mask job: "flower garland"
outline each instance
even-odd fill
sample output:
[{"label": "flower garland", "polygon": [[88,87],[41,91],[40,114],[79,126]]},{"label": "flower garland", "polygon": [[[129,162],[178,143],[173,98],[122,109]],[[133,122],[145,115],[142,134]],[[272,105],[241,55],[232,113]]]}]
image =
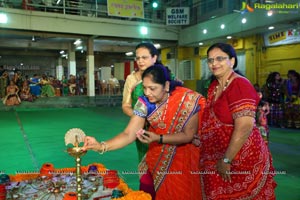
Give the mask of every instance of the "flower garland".
[{"label": "flower garland", "polygon": [[[118,198],[114,198],[111,200],[152,200],[151,195],[142,191],[134,191],[128,187],[128,185],[123,181],[125,180],[120,179],[120,184],[116,187],[125,195],[122,197]],[[9,175],[11,183],[12,182],[19,182],[28,180],[32,180],[37,178],[42,174],[38,173],[20,173],[13,175]],[[99,173],[102,175],[106,174],[107,170],[104,166],[103,164],[97,163],[93,163],[87,166],[81,166],[81,172],[83,173],[87,173],[90,166],[96,166]],[[67,173],[76,173],[76,169],[74,168],[65,168],[57,169],[53,168],[53,173],[58,173],[62,172]]]}]

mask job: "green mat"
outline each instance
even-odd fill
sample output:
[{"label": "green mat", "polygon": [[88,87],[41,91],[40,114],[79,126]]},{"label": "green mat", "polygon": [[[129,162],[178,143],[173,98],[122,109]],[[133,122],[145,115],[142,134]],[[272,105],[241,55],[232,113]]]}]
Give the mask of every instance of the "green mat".
[{"label": "green mat", "polygon": [[[100,140],[107,140],[124,129],[129,119],[121,112],[121,108],[110,108],[98,107],[100,108],[45,109],[39,110],[35,109],[31,110],[11,111],[0,112],[0,118],[1,124],[0,128],[1,138],[0,143],[1,149],[0,160],[0,171],[9,174],[13,174],[17,172],[28,171],[38,171],[41,166],[47,162],[53,163],[56,168],[73,167],[75,166],[74,158],[70,156],[66,153],[66,147],[64,141],[65,133],[72,128],[80,128],[86,133],[84,134],[93,136]],[[129,172],[135,172],[138,164],[135,144],[134,143],[120,150],[111,152],[101,155],[97,153],[90,151],[82,158],[82,165],[87,165],[94,162],[103,163],[109,169],[115,169],[119,171],[121,176],[128,184],[132,189],[138,189],[138,175],[126,173]]]},{"label": "green mat", "polygon": [[[56,168],[74,167],[75,163],[74,159],[66,153],[66,147],[64,141],[65,133],[72,128],[80,128],[88,135],[94,136],[100,141],[109,139],[124,129],[130,119],[123,114],[120,107],[98,107],[96,108],[68,108],[46,109],[29,109],[2,111],[0,113],[0,133],[1,137],[0,144],[1,148],[0,161],[0,171],[9,174],[13,174],[19,171],[38,171],[41,166],[47,162],[53,163]],[[300,200],[300,164],[299,160],[300,150],[300,130],[284,129],[271,128],[270,137],[270,147],[273,157],[274,164],[278,173],[275,178],[278,185],[276,192],[277,199]],[[138,175],[135,174],[138,164],[135,144],[134,143],[122,149],[101,155],[91,151],[86,154],[82,159],[82,165],[86,165],[96,162],[104,164],[109,169],[114,169],[118,170],[120,175],[132,189],[138,189]]]}]

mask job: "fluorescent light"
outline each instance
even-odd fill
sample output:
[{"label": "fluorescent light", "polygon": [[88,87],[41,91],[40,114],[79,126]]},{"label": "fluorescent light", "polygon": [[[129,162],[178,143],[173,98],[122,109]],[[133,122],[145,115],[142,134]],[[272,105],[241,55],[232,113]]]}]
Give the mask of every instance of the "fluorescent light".
[{"label": "fluorescent light", "polygon": [[140,29],[140,33],[143,35],[147,35],[148,33],[148,28],[144,26],[143,25]]},{"label": "fluorescent light", "polygon": [[161,45],[157,43],[158,44],[154,44],[154,46],[158,49],[162,48],[161,47]]},{"label": "fluorescent light", "polygon": [[8,20],[7,17],[7,15],[3,13],[0,13],[0,23],[6,24]]},{"label": "fluorescent light", "polygon": [[81,44],[83,42],[79,39],[78,39],[72,44],[76,45],[76,46]]},{"label": "fluorescent light", "polygon": [[126,52],[125,55],[128,56],[132,56],[133,54],[133,52]]}]

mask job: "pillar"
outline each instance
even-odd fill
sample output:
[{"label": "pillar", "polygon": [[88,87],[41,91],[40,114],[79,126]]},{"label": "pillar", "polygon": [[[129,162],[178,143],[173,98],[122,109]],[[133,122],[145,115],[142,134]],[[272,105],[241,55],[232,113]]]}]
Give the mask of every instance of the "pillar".
[{"label": "pillar", "polygon": [[95,85],[94,70],[95,72],[94,63],[94,45],[93,38],[89,38],[87,42],[87,77],[87,96],[95,96]]},{"label": "pillar", "polygon": [[72,74],[72,75],[76,76],[76,58],[75,49],[71,47],[69,48],[68,59],[68,76]]}]

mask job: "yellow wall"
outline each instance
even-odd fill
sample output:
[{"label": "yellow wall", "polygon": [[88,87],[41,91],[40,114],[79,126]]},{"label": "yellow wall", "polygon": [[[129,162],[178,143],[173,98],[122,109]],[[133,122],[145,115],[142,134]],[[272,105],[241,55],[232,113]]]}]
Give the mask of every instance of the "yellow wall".
[{"label": "yellow wall", "polygon": [[167,58],[167,53],[169,53],[171,49],[169,48],[164,48],[166,49],[162,49],[161,52],[161,61],[163,64],[168,63]]},{"label": "yellow wall", "polygon": [[200,66],[200,58],[198,62],[197,60],[197,56],[194,55],[194,48],[190,47],[179,47],[178,50],[178,60],[179,64],[182,60],[192,60],[194,64],[195,68],[195,74],[194,74],[196,79],[194,80],[183,80],[184,82],[184,86],[191,89],[196,90],[196,82],[197,78],[196,78],[198,74],[196,73],[199,73],[199,68],[201,68],[196,66]]},{"label": "yellow wall", "polygon": [[[261,35],[255,35],[243,39],[235,40],[228,40],[228,43],[232,45],[237,52],[241,52],[245,54],[246,57],[245,66],[246,69],[245,76],[253,83],[259,83],[261,87],[265,82],[268,75],[271,72],[278,71],[285,79],[288,70],[293,69],[300,73],[300,44],[285,45],[273,47],[264,47],[263,39]],[[183,80],[186,87],[196,90],[197,80],[201,80],[201,58],[206,57],[206,53],[208,46],[201,46],[199,50],[199,55],[194,55],[194,47],[177,47],[177,55],[178,63],[183,60],[192,60],[194,64],[195,68],[195,80]],[[161,54],[162,62],[167,64],[167,54],[172,50],[170,48],[162,50]]]},{"label": "yellow wall", "polygon": [[287,78],[287,74],[288,70],[293,69],[297,71],[299,74],[300,70],[300,44],[294,44],[292,45],[285,45],[273,47],[268,47],[262,51],[261,56],[261,64],[259,72],[259,82],[261,85],[264,84],[267,77],[270,72],[272,72],[276,71],[280,73],[283,78]]}]

